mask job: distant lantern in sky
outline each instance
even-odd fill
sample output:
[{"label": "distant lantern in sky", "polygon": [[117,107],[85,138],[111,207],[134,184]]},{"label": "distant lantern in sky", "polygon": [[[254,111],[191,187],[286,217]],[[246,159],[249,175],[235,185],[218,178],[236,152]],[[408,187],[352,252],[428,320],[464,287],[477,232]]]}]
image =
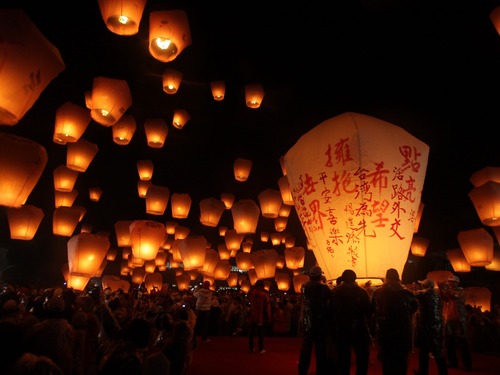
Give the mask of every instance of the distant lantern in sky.
[{"label": "distant lantern in sky", "polygon": [[222,192],[224,193],[221,193],[221,201],[224,203],[226,211],[231,209],[234,202],[235,198],[234,194],[225,192],[226,193]]},{"label": "distant lantern in sky", "polygon": [[132,98],[129,86],[125,80],[115,79],[104,77],[96,77],[93,81],[91,103],[92,101],[91,115],[92,119],[103,126],[110,127],[117,123],[118,121],[132,105]]},{"label": "distant lantern in sky", "polygon": [[147,141],[148,146],[152,148],[161,148],[163,147],[168,134],[169,130],[168,126],[164,119],[158,118],[153,119],[146,119],[144,123],[144,127],[146,135]]},{"label": "distant lantern in sky", "polygon": [[469,196],[480,219],[482,223],[487,226],[500,226],[500,182],[495,182],[490,180],[479,186],[475,187],[469,192]]},{"label": "distant lantern in sky", "polygon": [[101,188],[97,187],[90,187],[89,190],[89,198],[91,201],[98,202],[100,199],[103,193],[103,191]]},{"label": "distant lantern in sky", "polygon": [[249,176],[252,166],[252,161],[248,159],[240,158],[236,158],[233,164],[233,168],[234,176],[237,181],[243,182],[247,180]]},{"label": "distant lantern in sky", "polygon": [[88,141],[82,138],[81,138],[76,142],[67,144],[66,165],[69,168],[78,172],[85,172],[97,153],[98,151],[98,146],[94,143]]},{"label": "distant lantern in sky", "polygon": [[24,240],[29,240],[33,239],[44,216],[43,210],[32,205],[24,205],[18,208],[11,207],[7,208],[7,215],[9,226],[11,239]]},{"label": "distant lantern in sky", "polygon": [[241,199],[232,205],[231,212],[233,220],[233,226],[237,233],[242,234],[251,234],[255,233],[260,215],[260,208],[254,200],[250,199]]},{"label": "distant lantern in sky", "polygon": [[57,48],[49,42],[27,15],[21,9],[1,9],[0,15],[1,64],[0,69],[0,125],[12,126],[17,124],[31,108],[45,89],[55,77],[65,69],[65,65]]},{"label": "distant lantern in sky", "polygon": [[128,114],[124,114],[112,127],[112,134],[114,143],[121,145],[128,145],[132,139],[135,133],[137,126],[136,121],[133,115]]},{"label": "distant lantern in sky", "polygon": [[153,175],[154,168],[154,164],[151,160],[147,159],[148,160],[141,160],[137,161],[137,167],[138,173],[140,180],[151,180]]},{"label": "distant lantern in sky", "polygon": [[128,36],[137,34],[138,32],[143,13],[147,0],[98,0],[101,15],[106,26],[110,31],[117,35]]},{"label": "distant lantern in sky", "polygon": [[54,190],[62,192],[69,192],[73,190],[77,179],[79,174],[80,173],[72,169],[71,169],[64,165],[60,165],[54,169],[53,174]]},{"label": "distant lantern in sky", "polygon": [[91,120],[90,110],[70,102],[66,102],[56,110],[56,116],[53,137],[53,142],[60,144],[65,144],[69,142],[76,142],[83,134],[87,128]]},{"label": "distant lantern in sky", "polygon": [[187,47],[191,45],[191,37],[187,14],[181,10],[168,10],[164,11],[154,11],[150,12],[149,25],[149,52],[154,58],[162,62],[169,62],[173,60]]},{"label": "distant lantern in sky", "polygon": [[221,101],[224,99],[225,95],[225,88],[226,90],[225,82],[220,80],[214,80],[216,81],[211,81],[210,84],[212,95],[215,101]]},{"label": "distant lantern in sky", "polygon": [[70,237],[72,236],[76,228],[77,224],[81,221],[82,217],[82,213],[79,207],[59,207],[54,210],[53,215],[53,234],[61,236]]},{"label": "distant lantern in sky", "polygon": [[461,248],[456,248],[454,249],[450,249],[446,251],[446,254],[450,263],[452,267],[455,272],[470,272],[471,270],[471,266],[470,264],[465,257]]},{"label": "distant lantern in sky", "polygon": [[274,278],[276,271],[276,265],[278,257],[278,252],[274,249],[260,249],[262,250],[257,250],[251,253],[252,261],[253,266],[258,278],[261,279]]},{"label": "distant lantern in sky", "polygon": [[200,223],[206,226],[212,227],[216,227],[219,222],[221,217],[225,210],[225,204],[220,200],[212,197],[200,200],[199,204],[200,212]]},{"label": "distant lantern in sky", "polygon": [[413,237],[414,222],[417,215],[422,193],[429,151],[429,147],[399,127],[379,119],[361,114],[349,112],[326,120],[304,135],[299,140],[285,155],[285,165],[297,213],[319,266],[324,270],[327,279],[336,279],[346,269],[353,269],[359,277],[384,277],[387,268],[396,268],[401,275],[408,257],[410,245]]},{"label": "distant lantern in sky", "polygon": [[412,255],[420,257],[424,257],[426,253],[428,247],[430,243],[430,239],[422,237],[414,236],[411,243],[410,248]]},{"label": "distant lantern in sky", "polygon": [[205,237],[201,235],[192,235],[185,238],[178,241],[178,248],[181,255],[182,260],[185,270],[191,270],[196,269],[202,266],[205,260],[207,248],[207,241]]},{"label": "distant lantern in sky", "polygon": [[56,208],[61,207],[71,207],[76,199],[78,195],[78,191],[76,189],[72,189],[74,190],[67,192],[59,191],[55,190],[55,197],[54,201],[55,205]]},{"label": "distant lantern in sky", "polygon": [[188,217],[192,203],[192,199],[188,193],[173,193],[170,198],[171,206],[172,217],[178,219],[184,219]]},{"label": "distant lantern in sky", "polygon": [[138,193],[139,197],[144,198],[146,197],[147,193],[147,191],[152,184],[152,181],[150,180],[139,180],[137,185]]},{"label": "distant lantern in sky", "polygon": [[246,85],[245,86],[245,98],[246,106],[249,108],[256,109],[260,107],[264,97],[264,90],[262,85],[260,84],[248,84]]},{"label": "distant lantern in sky", "polygon": [[460,231],[457,237],[461,248],[465,257],[471,266],[476,266],[478,267],[485,266],[491,263],[493,259],[493,237],[483,228],[482,228]]},{"label": "distant lantern in sky", "polygon": [[278,180],[279,191],[280,191],[283,203],[287,205],[293,205],[293,199],[291,190],[289,182],[286,176],[281,176]]},{"label": "distant lantern in sky", "polygon": [[163,91],[168,94],[176,94],[179,88],[182,81],[183,74],[181,71],[171,68],[167,68],[163,71],[162,75]]},{"label": "distant lantern in sky", "polygon": [[186,110],[182,109],[176,109],[174,112],[173,117],[172,124],[175,128],[180,129],[182,129],[190,119],[190,116]]},{"label": "distant lantern in sky", "polygon": [[39,144],[28,139],[6,133],[0,133],[0,205],[10,207],[20,207],[25,204],[27,199],[38,182],[44,170],[48,160],[48,156],[45,148]]},{"label": "distant lantern in sky", "polygon": [[153,184],[148,188],[145,199],[146,201],[146,213],[156,215],[163,215],[167,207],[170,196],[170,191],[167,187]]},{"label": "distant lantern in sky", "polygon": [[277,218],[279,213],[280,208],[283,203],[280,191],[272,188],[268,188],[258,193],[258,199],[262,216],[266,218]]}]

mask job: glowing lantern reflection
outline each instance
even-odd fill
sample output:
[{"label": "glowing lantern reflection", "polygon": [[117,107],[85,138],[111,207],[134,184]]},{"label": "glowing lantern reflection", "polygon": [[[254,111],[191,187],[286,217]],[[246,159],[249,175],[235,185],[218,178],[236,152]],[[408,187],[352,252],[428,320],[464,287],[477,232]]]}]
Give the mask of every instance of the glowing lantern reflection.
[{"label": "glowing lantern reflection", "polygon": [[429,152],[428,146],[397,126],[373,117],[355,113],[345,113],[323,122],[303,136],[285,155],[285,163],[297,213],[319,265],[324,271],[327,279],[336,279],[346,269],[353,269],[359,277],[383,277],[387,269],[394,268],[402,272],[408,256],[414,228],[413,224],[419,208]]}]

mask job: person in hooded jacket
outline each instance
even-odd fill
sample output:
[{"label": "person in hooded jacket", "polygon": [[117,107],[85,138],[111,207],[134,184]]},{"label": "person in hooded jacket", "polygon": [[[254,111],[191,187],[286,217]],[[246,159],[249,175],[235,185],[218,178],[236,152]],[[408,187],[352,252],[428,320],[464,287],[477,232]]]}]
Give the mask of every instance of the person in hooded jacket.
[{"label": "person in hooded jacket", "polygon": [[193,293],[193,295],[196,299],[196,312],[197,318],[196,320],[199,332],[203,343],[211,342],[208,337],[209,333],[210,315],[212,304],[212,298],[213,294],[210,288],[210,281],[205,280],[200,287],[196,289]]}]

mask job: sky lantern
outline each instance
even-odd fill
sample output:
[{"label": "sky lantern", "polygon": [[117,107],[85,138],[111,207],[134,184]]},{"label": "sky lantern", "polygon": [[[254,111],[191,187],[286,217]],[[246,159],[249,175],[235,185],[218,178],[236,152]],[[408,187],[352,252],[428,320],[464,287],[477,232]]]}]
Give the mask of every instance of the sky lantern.
[{"label": "sky lantern", "polygon": [[497,6],[491,11],[489,15],[490,19],[498,34],[500,34],[500,6]]},{"label": "sky lantern", "polygon": [[173,60],[186,48],[191,45],[191,38],[189,25],[187,15],[183,10],[167,10],[165,11],[154,11],[150,12],[149,23],[149,52],[154,58],[162,62],[169,62]]},{"label": "sky lantern", "polygon": [[230,210],[235,200],[235,198],[234,194],[226,192],[222,192],[224,193],[221,193],[221,201],[225,204],[225,208],[226,210]]},{"label": "sky lantern", "polygon": [[241,252],[237,252],[235,258],[237,267],[241,270],[245,270],[248,271],[248,270],[253,268],[253,264],[252,257],[251,253]]},{"label": "sky lantern", "polygon": [[131,246],[130,235],[130,225],[131,225],[133,221],[131,220],[120,220],[115,222],[114,226],[117,246],[122,247],[127,247]]},{"label": "sky lantern", "polygon": [[414,236],[412,240],[410,248],[412,255],[420,257],[424,257],[426,253],[428,247],[430,243],[429,239],[424,237]]},{"label": "sky lantern", "polygon": [[89,190],[89,197],[90,201],[98,202],[100,199],[103,193],[103,191],[101,188],[97,187],[90,187]]},{"label": "sky lantern", "polygon": [[177,287],[179,291],[184,291],[188,289],[190,285],[191,281],[191,278],[189,274],[187,273],[183,273],[181,274],[176,276]]},{"label": "sky lantern", "polygon": [[287,177],[285,176],[281,176],[278,180],[278,184],[283,203],[286,205],[290,205],[290,206],[294,204],[291,190],[289,182]]},{"label": "sky lantern", "polygon": [[247,180],[251,171],[253,162],[249,159],[240,158],[236,158],[234,162],[233,163],[233,170],[234,176],[237,181],[243,182]]},{"label": "sky lantern", "polygon": [[24,205],[18,208],[10,207],[7,208],[7,215],[9,226],[11,239],[25,240],[29,240],[33,239],[44,216],[43,210],[32,205]]},{"label": "sky lantern", "polygon": [[229,262],[228,260],[219,260],[216,265],[215,270],[214,268],[213,275],[215,280],[226,280],[231,272],[232,266]]},{"label": "sky lantern", "polygon": [[180,219],[184,219],[188,217],[191,208],[192,200],[189,193],[173,193],[170,198],[172,218]]},{"label": "sky lantern", "polygon": [[228,285],[228,287],[234,288],[235,287],[238,285],[238,272],[231,271],[227,277],[226,281]]},{"label": "sky lantern", "polygon": [[57,191],[57,189],[54,193],[54,197],[55,207],[57,208],[62,206],[67,207],[72,207],[78,195],[78,191],[75,189],[71,190],[73,191],[67,192]]},{"label": "sky lantern", "polygon": [[90,110],[70,102],[66,102],[56,110],[56,114],[55,125],[53,137],[53,142],[60,144],[65,144],[68,142],[76,142],[83,134],[87,128],[91,120]]},{"label": "sky lantern", "polygon": [[159,272],[154,272],[152,273],[147,273],[144,278],[144,283],[146,288],[149,293],[156,291],[157,292],[161,291],[163,286],[163,277],[161,273]]},{"label": "sky lantern", "polygon": [[99,8],[104,22],[108,30],[118,35],[127,36],[134,35],[138,33],[143,13],[147,0],[98,0]]},{"label": "sky lantern", "polygon": [[387,269],[396,268],[401,275],[408,256],[423,187],[429,151],[429,147],[399,127],[379,119],[361,114],[349,112],[326,120],[304,135],[299,140],[285,155],[285,163],[296,211],[319,266],[324,270],[327,279],[337,279],[345,269],[353,269],[360,278],[383,278]]},{"label": "sky lantern", "polygon": [[238,232],[234,229],[228,229],[225,234],[224,238],[225,240],[225,244],[228,250],[232,251],[236,250],[236,251],[240,249],[242,241],[243,241],[245,235],[244,234],[236,233]]},{"label": "sky lantern", "polygon": [[289,274],[285,272],[277,272],[275,276],[275,280],[279,291],[288,291],[290,288],[291,283],[291,279]]},{"label": "sky lantern", "polygon": [[241,199],[232,205],[231,211],[233,222],[234,230],[239,234],[251,234],[255,233],[260,215],[260,208],[254,200],[250,199]]},{"label": "sky lantern", "polygon": [[147,140],[148,146],[152,148],[162,148],[165,142],[168,135],[169,129],[167,124],[165,120],[161,118],[154,118],[150,119],[146,119],[144,122],[144,128]]},{"label": "sky lantern", "polygon": [[309,276],[305,274],[297,274],[293,276],[293,284],[295,293],[300,294],[302,294],[302,288],[303,284],[309,281]]},{"label": "sky lantern", "polygon": [[77,141],[72,143],[67,143],[66,164],[67,167],[78,172],[85,172],[97,153],[98,151],[98,146],[94,143],[88,141],[82,138]]},{"label": "sky lantern", "polygon": [[1,9],[0,14],[0,49],[1,53],[0,78],[1,85],[0,90],[0,125],[12,126],[17,124],[31,108],[45,89],[55,77],[65,69],[65,65],[57,48],[49,41],[45,37],[27,15],[21,9]]},{"label": "sky lantern", "polygon": [[168,187],[157,185],[151,184],[147,190],[146,197],[145,196],[146,204],[146,213],[154,215],[163,215],[167,207],[170,196],[170,191]]},{"label": "sky lantern", "polygon": [[305,255],[305,250],[303,247],[296,246],[289,248],[285,248],[284,253],[286,265],[287,268],[293,270],[300,268],[302,264],[303,266]]},{"label": "sky lantern", "polygon": [[197,268],[200,273],[204,275],[212,276],[217,265],[220,260],[220,256],[218,252],[216,250],[212,249],[206,249],[205,252],[205,258],[203,264],[199,267]]},{"label": "sky lantern", "polygon": [[129,291],[130,287],[130,283],[126,280],[122,279],[118,276],[114,275],[103,275],[101,279],[101,282],[103,290],[107,288],[111,288],[111,291],[115,292],[121,289],[126,293]]},{"label": "sky lantern", "polygon": [[168,94],[176,94],[179,88],[182,81],[183,74],[181,71],[171,68],[166,68],[163,72],[162,76],[163,88],[164,92]]},{"label": "sky lantern", "polygon": [[48,161],[48,157],[46,149],[42,146],[28,139],[5,133],[0,133],[0,205],[10,207],[20,207],[25,204],[29,196],[39,180]]},{"label": "sky lantern", "polygon": [[465,288],[464,288],[466,296],[466,305],[470,305],[475,308],[479,308],[483,312],[487,311],[491,311],[491,305],[492,293],[490,289],[486,287],[478,286],[470,286]]},{"label": "sky lantern", "polygon": [[221,200],[211,197],[209,198],[205,198],[200,200],[199,204],[200,212],[200,224],[210,227],[216,227],[218,224],[225,210],[225,204]]},{"label": "sky lantern", "polygon": [[246,84],[245,87],[245,103],[248,108],[255,109],[259,108],[263,100],[265,94],[263,86],[260,84]]},{"label": "sky lantern", "polygon": [[258,199],[262,216],[266,218],[277,218],[281,207],[283,203],[280,191],[272,188],[268,188],[258,193]]},{"label": "sky lantern", "polygon": [[205,261],[207,249],[207,241],[205,237],[201,235],[192,235],[180,240],[177,240],[178,244],[178,248],[184,265],[184,270],[190,270],[197,269],[203,265]]},{"label": "sky lantern", "polygon": [[161,223],[149,220],[134,220],[130,226],[130,238],[133,256],[146,260],[154,260],[163,241],[165,234],[165,226]]},{"label": "sky lantern", "polygon": [[96,234],[86,233],[81,233],[72,237],[71,237],[67,244],[67,248],[69,271],[70,273],[84,276],[93,277],[98,270],[105,258],[110,245],[109,241],[105,238]]},{"label": "sky lantern", "polygon": [[446,254],[450,263],[452,267],[455,272],[470,272],[471,270],[471,266],[470,264],[465,257],[461,248],[453,248],[455,249],[450,249],[446,251]]},{"label": "sky lantern", "polygon": [[212,94],[215,101],[220,101],[224,100],[226,86],[224,81],[220,80],[215,80],[210,82],[210,85]]},{"label": "sky lantern", "polygon": [[112,127],[112,135],[114,143],[121,145],[128,145],[132,139],[137,127],[136,121],[133,115],[128,114],[124,114]]},{"label": "sky lantern", "polygon": [[64,165],[60,165],[54,169],[53,173],[54,189],[57,191],[65,192],[69,192],[73,190],[77,179],[79,174],[80,173],[72,169],[71,169]]},{"label": "sky lantern", "polygon": [[132,98],[129,86],[125,80],[102,77],[96,77],[93,81],[91,103],[92,101],[91,117],[94,121],[104,126],[109,127],[117,123],[119,120],[132,105]]},{"label": "sky lantern", "polygon": [[250,253],[252,258],[252,263],[258,278],[260,279],[273,278],[275,277],[276,270],[276,266],[278,255],[277,251],[274,249],[262,249]]},{"label": "sky lantern", "polygon": [[182,129],[190,119],[191,118],[189,114],[186,110],[182,109],[176,109],[174,112],[173,117],[172,124],[175,128],[180,129]]},{"label": "sky lantern", "polygon": [[460,231],[457,238],[464,255],[470,265],[479,267],[489,265],[493,259],[493,237],[483,228]]},{"label": "sky lantern", "polygon": [[62,206],[55,209],[53,213],[53,234],[68,237],[72,236],[77,225],[82,219],[82,215],[81,210],[77,207],[64,207]]},{"label": "sky lantern", "polygon": [[152,180],[139,180],[137,184],[137,186],[138,196],[141,198],[146,198],[149,187],[152,186]]}]

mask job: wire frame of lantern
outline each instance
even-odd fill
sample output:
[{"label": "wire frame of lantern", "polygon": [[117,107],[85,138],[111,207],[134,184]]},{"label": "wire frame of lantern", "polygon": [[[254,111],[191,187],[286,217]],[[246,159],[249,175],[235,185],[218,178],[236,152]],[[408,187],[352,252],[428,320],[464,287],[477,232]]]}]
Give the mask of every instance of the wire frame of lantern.
[{"label": "wire frame of lantern", "polygon": [[132,250],[132,255],[138,258],[146,260],[154,260],[162,243],[165,233],[165,226],[161,223],[149,220],[134,220],[130,226],[130,238]]},{"label": "wire frame of lantern", "polygon": [[154,165],[152,161],[150,160],[138,160],[137,163],[137,173],[139,173],[139,179],[140,179],[144,181],[148,181],[152,179],[153,177]]},{"label": "wire frame of lantern", "polygon": [[493,237],[483,228],[461,231],[460,231],[457,238],[465,257],[470,265],[480,267],[490,264],[493,258]]},{"label": "wire frame of lantern", "polygon": [[176,94],[179,88],[182,81],[183,73],[177,69],[167,68],[163,71],[162,75],[163,91],[168,94]]},{"label": "wire frame of lantern", "polygon": [[205,258],[204,262],[201,266],[197,268],[198,272],[204,275],[213,276],[214,271],[217,265],[220,260],[220,256],[218,252],[213,249],[209,248],[211,249],[206,249],[205,254]]},{"label": "wire frame of lantern", "polygon": [[294,204],[291,190],[289,182],[286,176],[281,176],[278,180],[278,185],[281,196],[281,198],[284,204],[291,206]]},{"label": "wire frame of lantern", "polygon": [[251,160],[242,158],[236,158],[233,164],[233,168],[234,176],[237,181],[243,182],[247,180],[250,174],[252,168],[252,164],[253,164]]},{"label": "wire frame of lantern", "polygon": [[309,276],[304,274],[298,274],[293,276],[293,285],[295,293],[300,294],[302,294],[302,286],[309,280]]},{"label": "wire frame of lantern", "polygon": [[224,237],[227,249],[231,251],[236,250],[236,251],[240,249],[242,241],[243,241],[245,235],[243,234],[238,233],[235,229],[228,229]]},{"label": "wire frame of lantern", "polygon": [[94,143],[88,141],[82,138],[81,138],[76,142],[67,144],[66,165],[69,168],[78,172],[85,172],[97,153],[98,151],[98,146]]},{"label": "wire frame of lantern", "polygon": [[47,152],[44,147],[28,139],[6,133],[0,133],[0,206],[15,207],[20,207],[25,204],[29,196],[36,185],[43,172],[48,160]]},{"label": "wire frame of lantern", "polygon": [[80,173],[72,169],[71,169],[64,165],[60,165],[54,169],[53,174],[54,190],[62,192],[71,192],[74,188],[77,179]]},{"label": "wire frame of lantern", "polygon": [[164,119],[159,118],[154,119],[149,119],[145,120],[144,125],[147,141],[148,146],[152,148],[162,148],[165,142],[168,135],[169,129],[167,124]]},{"label": "wire frame of lantern", "polygon": [[91,116],[89,110],[71,102],[66,102],[56,110],[55,126],[53,136],[53,141],[58,144],[65,144],[69,142],[76,142],[83,134],[87,128],[91,120]]},{"label": "wire frame of lantern", "polygon": [[100,199],[103,193],[103,191],[101,188],[97,187],[90,187],[89,190],[89,199],[94,202],[98,202]]},{"label": "wire frame of lantern", "polygon": [[184,219],[188,217],[192,203],[192,199],[188,193],[173,193],[170,198],[171,205],[171,209],[172,217],[178,219]]},{"label": "wire frame of lantern", "polygon": [[215,280],[227,280],[228,277],[231,271],[232,267],[228,260],[219,260],[213,272],[213,276]]},{"label": "wire frame of lantern", "polygon": [[119,120],[132,105],[132,98],[129,86],[125,80],[108,78],[106,77],[96,77],[93,81],[91,103],[92,101],[91,118],[98,123],[104,126],[109,127],[117,123]]},{"label": "wire frame of lantern", "polygon": [[[202,266],[205,261],[207,250],[207,241],[205,237],[201,235],[191,235],[182,240],[178,240],[178,248],[181,255],[182,260],[185,270],[197,269]],[[218,255],[218,254],[214,251]]]},{"label": "wire frame of lantern", "polygon": [[217,249],[219,254],[219,258],[223,260],[229,260],[231,257],[231,250],[228,249],[226,245],[221,243],[217,245]]},{"label": "wire frame of lantern", "polygon": [[248,234],[255,233],[260,215],[260,208],[254,200],[250,199],[242,199],[235,203],[234,203],[231,209],[231,212],[233,220],[233,226],[237,233],[242,234]]},{"label": "wire frame of lantern", "polygon": [[278,254],[276,250],[272,249],[261,249],[251,253],[253,266],[258,277],[260,279],[274,278],[276,270],[276,265]]},{"label": "wire frame of lantern", "polygon": [[20,9],[1,9],[0,14],[0,23],[2,27],[0,31],[0,39],[4,41],[2,45],[2,64],[0,70],[0,80],[2,84],[0,90],[0,125],[12,126],[17,124],[34,104],[52,80],[65,69],[65,65],[58,50],[40,31],[27,15]]},{"label": "wire frame of lantern", "polygon": [[500,226],[500,182],[488,181],[481,185],[472,189],[469,193],[469,196],[482,223],[487,226]]},{"label": "wire frame of lantern", "polygon": [[187,238],[190,232],[190,228],[185,226],[179,225],[178,224],[175,228],[174,239],[177,240],[183,239]]},{"label": "wire frame of lantern", "polygon": [[286,291],[285,292],[289,290],[291,285],[291,279],[289,274],[285,272],[276,272],[275,279],[277,286],[278,290],[282,291]]},{"label": "wire frame of lantern", "polygon": [[181,10],[168,10],[166,11],[156,11],[150,12],[149,25],[149,52],[154,58],[162,62],[169,62],[173,60],[186,48],[191,45],[191,38],[188,20],[186,13]]},{"label": "wire frame of lantern", "polygon": [[132,115],[128,114],[124,114],[112,127],[112,135],[114,143],[120,145],[128,145],[132,139],[134,135],[137,128],[136,120]]},{"label": "wire frame of lantern", "polygon": [[81,211],[76,207],[59,207],[54,210],[53,215],[52,225],[53,229],[53,234],[56,235],[68,237],[72,236],[75,230],[77,225],[81,219]]},{"label": "wire frame of lantern", "polygon": [[152,184],[148,189],[145,199],[146,207],[146,213],[154,215],[163,215],[167,207],[170,196],[170,191],[168,187],[157,185]]},{"label": "wire frame of lantern", "polygon": [[110,242],[104,237],[89,233],[81,233],[72,237],[71,237],[67,244],[67,248],[69,271],[71,273],[93,277],[96,273],[104,260],[105,260],[106,254],[110,246]]},{"label": "wire frame of lantern", "polygon": [[78,191],[76,189],[72,189],[74,190],[68,192],[64,191],[55,191],[55,208],[62,207],[72,207],[78,195]]},{"label": "wire frame of lantern", "polygon": [[224,203],[225,207],[226,210],[230,210],[235,200],[235,195],[231,193],[227,193],[227,192],[225,193],[221,193],[221,201]]},{"label": "wire frame of lantern", "polygon": [[118,220],[120,221],[116,221],[114,225],[116,241],[118,247],[127,247],[131,246],[130,233],[130,225],[131,225],[133,221],[131,220]]},{"label": "wire frame of lantern", "polygon": [[191,118],[187,111],[183,109],[176,109],[174,112],[173,117],[172,124],[175,128],[179,129],[182,129],[187,123]]},{"label": "wire frame of lantern", "polygon": [[7,216],[11,239],[22,240],[29,240],[33,239],[44,216],[43,210],[35,206],[27,204],[29,205],[24,205],[18,208],[12,207],[7,207]]},{"label": "wire frame of lantern", "polygon": [[181,274],[176,276],[176,281],[178,290],[181,291],[185,291],[189,289],[191,281],[190,275],[187,273],[183,273]]},{"label": "wire frame of lantern", "polygon": [[200,224],[210,227],[217,227],[218,224],[225,210],[225,205],[222,201],[212,197],[203,199],[199,201],[200,215]]},{"label": "wire frame of lantern", "polygon": [[212,95],[215,101],[220,101],[224,100],[226,86],[224,81],[220,80],[210,81],[210,86]]},{"label": "wire frame of lantern", "polygon": [[428,238],[413,236],[412,242],[410,247],[412,255],[419,257],[424,257],[428,248],[430,241]]},{"label": "wire frame of lantern", "polygon": [[238,286],[238,273],[233,271],[231,271],[227,277],[226,281],[229,288],[234,288]]},{"label": "wire frame of lantern", "polygon": [[245,102],[247,107],[252,109],[256,109],[260,107],[263,100],[265,94],[263,86],[260,84],[246,84],[245,87]]},{"label": "wire frame of lantern", "polygon": [[109,31],[117,35],[128,36],[137,34],[139,30],[139,27],[147,0],[98,0],[100,12],[104,22]]},{"label": "wire frame of lantern", "polygon": [[278,232],[282,232],[286,229],[288,221],[288,217],[284,217],[280,216],[274,219],[274,226],[276,231]]},{"label": "wire frame of lantern", "polygon": [[476,309],[479,308],[483,313],[487,311],[491,311],[492,291],[488,287],[474,286],[464,287],[466,298],[465,304],[471,306]]},{"label": "wire frame of lantern", "polygon": [[253,268],[253,264],[252,257],[251,253],[239,252],[237,252],[235,258],[236,264],[239,269],[245,271],[247,271]]},{"label": "wire frame of lantern", "polygon": [[285,248],[284,253],[286,263],[286,267],[291,270],[299,269],[299,268],[303,266],[305,255],[305,250],[303,247],[296,246],[289,248]]},{"label": "wire frame of lantern", "polygon": [[280,208],[283,202],[280,191],[271,188],[267,188],[258,194],[258,199],[262,216],[266,218],[277,218],[279,213]]},{"label": "wire frame of lantern", "polygon": [[150,180],[139,180],[137,184],[137,188],[139,197],[142,198],[146,198],[147,192],[150,186],[152,186],[152,181]]}]

